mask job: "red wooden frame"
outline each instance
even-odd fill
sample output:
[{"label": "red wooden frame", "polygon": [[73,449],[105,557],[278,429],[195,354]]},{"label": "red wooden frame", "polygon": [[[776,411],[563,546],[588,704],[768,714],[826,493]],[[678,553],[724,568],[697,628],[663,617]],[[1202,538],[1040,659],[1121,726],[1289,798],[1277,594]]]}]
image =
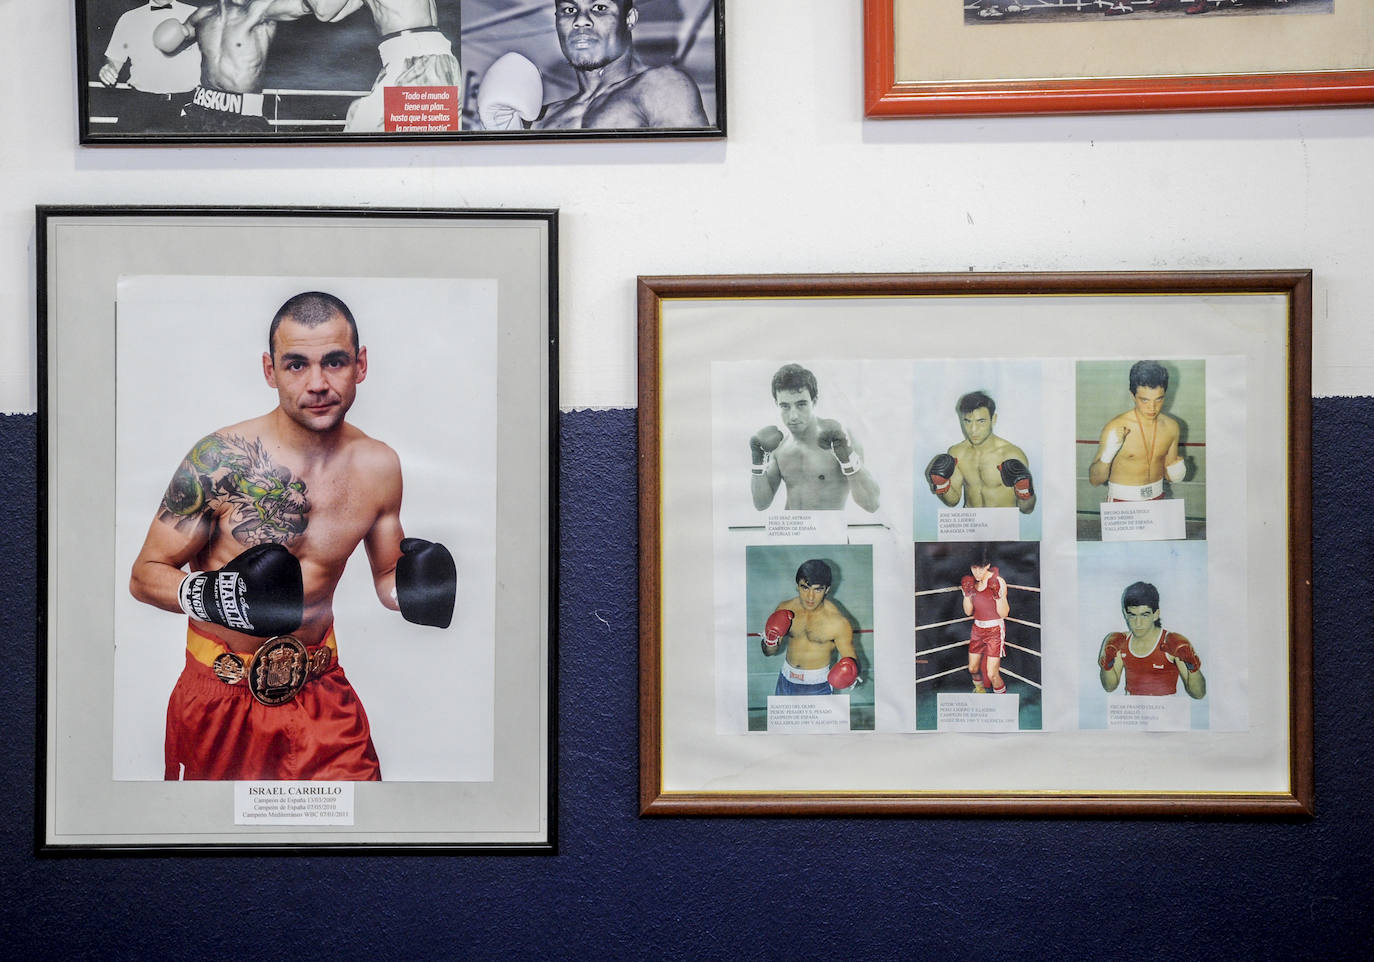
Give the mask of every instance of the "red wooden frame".
[{"label": "red wooden frame", "polygon": [[1031,113],[1115,112],[1374,105],[1374,69],[1283,73],[1109,78],[1041,79],[930,83],[898,81],[895,74],[894,0],[864,0],[865,116],[875,118],[914,116],[958,116]]}]

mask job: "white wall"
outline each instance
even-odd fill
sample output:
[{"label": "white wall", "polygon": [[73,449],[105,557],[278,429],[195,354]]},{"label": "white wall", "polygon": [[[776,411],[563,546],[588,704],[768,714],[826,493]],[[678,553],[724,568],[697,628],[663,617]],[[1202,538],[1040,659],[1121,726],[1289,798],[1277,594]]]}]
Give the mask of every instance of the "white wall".
[{"label": "white wall", "polygon": [[62,0],[0,0],[0,40],[7,79],[0,107],[0,411],[28,411],[34,406],[34,204],[243,204],[436,207],[556,207],[562,209],[562,401],[566,409],[635,404],[634,279],[636,274],[865,271],[1274,268],[1311,267],[1315,272],[1314,394],[1374,394],[1374,330],[1366,323],[1374,300],[1374,177],[1374,109],[1296,110],[1208,114],[864,121],[861,103],[862,46],[860,4],[730,0],[727,27],[728,140],[721,142],[498,144],[226,148],[78,148],[73,5]]}]

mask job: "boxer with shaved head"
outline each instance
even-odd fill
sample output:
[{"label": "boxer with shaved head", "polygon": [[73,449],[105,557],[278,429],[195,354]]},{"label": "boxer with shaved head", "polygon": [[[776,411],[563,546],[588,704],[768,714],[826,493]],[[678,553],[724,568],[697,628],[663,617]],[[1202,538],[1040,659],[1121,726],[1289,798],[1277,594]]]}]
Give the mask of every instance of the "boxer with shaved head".
[{"label": "boxer with shaved head", "polygon": [[587,129],[698,128],[709,124],[699,89],[690,75],[674,64],[650,66],[634,51],[633,32],[640,16],[633,0],[553,0],[554,24],[562,53],[574,71],[579,89],[571,97],[543,104],[543,81],[537,67],[520,53],[507,53],[496,61],[484,76],[478,92],[478,111],[483,125],[487,130],[581,128]]},{"label": "boxer with shaved head", "polygon": [[261,363],[265,383],[277,394],[277,405],[264,415],[222,428],[195,442],[173,476],[131,571],[130,590],[140,602],[188,616],[185,667],[168,702],[164,776],[169,779],[379,779],[380,770],[365,711],[339,665],[332,600],[348,560],[362,543],[380,603],[414,623],[444,628],[452,621],[457,569],[444,546],[404,535],[400,519],[402,476],[397,453],[345,420],[368,371],[367,348],[359,345],[356,321],[343,300],[313,290],[291,297],[275,314]]}]

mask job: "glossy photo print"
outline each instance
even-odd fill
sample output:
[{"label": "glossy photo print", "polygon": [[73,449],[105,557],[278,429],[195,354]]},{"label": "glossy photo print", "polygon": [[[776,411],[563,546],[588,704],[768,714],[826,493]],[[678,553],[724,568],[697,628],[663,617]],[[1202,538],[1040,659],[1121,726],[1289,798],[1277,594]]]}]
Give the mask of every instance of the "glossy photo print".
[{"label": "glossy photo print", "polygon": [[552,851],[549,780],[556,559],[549,536],[556,499],[553,417],[554,212],[40,207],[38,216],[41,460],[43,713],[38,790],[41,850],[74,854],[110,849],[180,851],[343,849]]},{"label": "glossy photo print", "polygon": [[450,141],[500,139],[723,137],[724,133],[723,0],[153,0],[77,0],[77,41],[81,141],[88,144]]}]

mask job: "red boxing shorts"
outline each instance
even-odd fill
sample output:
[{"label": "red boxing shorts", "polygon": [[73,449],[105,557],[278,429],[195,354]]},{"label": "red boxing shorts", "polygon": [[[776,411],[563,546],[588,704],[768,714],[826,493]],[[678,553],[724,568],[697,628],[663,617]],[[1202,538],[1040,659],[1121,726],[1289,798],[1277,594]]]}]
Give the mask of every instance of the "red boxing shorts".
[{"label": "red boxing shorts", "polygon": [[1005,621],[999,620],[990,626],[981,626],[975,622],[971,627],[971,633],[969,641],[969,650],[971,654],[986,655],[992,657],[1001,658],[1005,656]]},{"label": "red boxing shorts", "polygon": [[320,644],[306,649],[312,666],[304,683],[291,699],[280,704],[262,704],[244,681],[225,681],[234,673],[210,667],[227,656],[246,665],[252,656],[233,656],[222,643],[190,626],[187,631],[186,665],[171,694],[167,708],[164,777],[168,780],[317,780],[361,781],[381,779],[380,768],[364,709],[334,656],[337,646],[332,627]]}]

